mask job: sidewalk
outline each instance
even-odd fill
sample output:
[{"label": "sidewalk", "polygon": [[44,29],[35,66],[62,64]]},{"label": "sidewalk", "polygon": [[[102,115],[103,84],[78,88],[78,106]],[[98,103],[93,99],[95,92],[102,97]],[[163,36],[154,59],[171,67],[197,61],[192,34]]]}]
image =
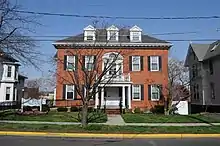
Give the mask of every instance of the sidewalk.
[{"label": "sidewalk", "polygon": [[[206,123],[126,123],[120,122],[122,123],[117,123],[112,120],[112,123],[109,122],[111,121],[104,123],[88,123],[91,125],[109,125],[126,126],[220,126],[220,123],[208,123],[210,124]],[[16,121],[4,120],[0,120],[0,123],[9,123],[26,124],[37,124],[54,125],[80,125],[80,123],[72,122],[48,122],[32,121]]]}]

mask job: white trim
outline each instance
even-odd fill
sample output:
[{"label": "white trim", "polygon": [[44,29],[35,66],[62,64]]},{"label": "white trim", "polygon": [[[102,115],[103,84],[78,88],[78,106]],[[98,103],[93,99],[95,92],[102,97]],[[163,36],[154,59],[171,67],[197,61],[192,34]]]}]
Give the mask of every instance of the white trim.
[{"label": "white trim", "polygon": [[132,42],[128,42],[130,43],[124,42],[126,43],[118,42],[111,42],[111,41],[107,43],[105,42],[95,42],[97,43],[91,42],[59,42],[51,43],[56,46],[58,45],[65,46],[98,46],[96,47],[101,46],[119,47],[123,46],[126,47],[170,47],[174,45],[170,43],[148,43]]},{"label": "white trim", "polygon": [[[160,100],[160,92],[159,91],[157,93],[158,94],[158,99],[154,99],[152,98],[152,90],[153,90],[153,86],[157,86],[157,85],[151,85],[151,101],[159,101]],[[157,88],[159,88],[157,87]],[[159,89],[158,89],[159,90]]]},{"label": "white trim", "polygon": [[[142,97],[141,92],[142,92],[141,89],[141,85],[136,85],[138,84],[134,85],[136,84],[132,85],[132,100],[137,101],[141,101],[141,95]],[[134,86],[139,86],[139,96],[140,94],[139,99],[134,99]]]},{"label": "white trim", "polygon": [[130,27],[130,31],[142,31],[142,29],[136,25],[134,25],[131,29]]},{"label": "white trim", "polygon": [[95,29],[92,25],[88,25],[88,26],[84,28],[84,31],[91,30],[95,30]]},{"label": "white trim", "polygon": [[[132,71],[141,71],[141,56],[132,56]],[[139,68],[140,69],[136,70],[133,69],[134,57],[138,57],[139,59]]]},{"label": "white trim", "polygon": [[[75,85],[65,85],[65,93],[66,91],[65,95],[65,99],[68,100],[74,100],[75,94]],[[72,99],[68,99],[67,96],[67,86],[73,86],[73,98]]]},{"label": "white trim", "polygon": [[[151,72],[155,71],[159,71],[160,70],[159,61],[159,56],[150,56],[150,71],[153,71]],[[157,69],[156,70],[152,69],[152,65],[153,61],[152,62],[153,58],[154,57],[158,57],[156,59],[157,61],[153,63],[157,63]]]}]

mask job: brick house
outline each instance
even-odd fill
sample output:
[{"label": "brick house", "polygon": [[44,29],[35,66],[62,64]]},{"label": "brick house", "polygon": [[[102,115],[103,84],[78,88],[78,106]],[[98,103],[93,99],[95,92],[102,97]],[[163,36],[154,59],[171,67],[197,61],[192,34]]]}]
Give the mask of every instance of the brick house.
[{"label": "brick house", "polygon": [[[123,108],[134,109],[134,108],[149,109],[156,105],[164,103],[164,96],[161,95],[166,91],[159,89],[166,89],[161,87],[165,87],[168,83],[168,52],[171,45],[169,42],[148,36],[142,33],[142,29],[137,26],[136,25],[129,29],[119,29],[113,25],[106,29],[96,29],[90,25],[85,28],[83,33],[72,37],[57,41],[53,44],[57,50],[56,59],[57,57],[57,72],[56,95],[56,106],[75,106],[80,105],[81,101],[74,89],[74,85],[71,85],[65,81],[71,80],[67,66],[72,62],[77,63],[79,57],[83,57],[84,63],[86,66],[89,62],[87,60],[87,52],[98,49],[103,48],[102,54],[103,58],[108,58],[115,53],[121,51],[120,58],[122,60],[115,64],[115,68],[121,68],[119,78],[115,78],[114,82],[110,83],[103,88],[101,90],[96,96],[93,103],[94,107],[100,106],[103,107],[105,103],[107,108],[118,107],[121,97]],[[76,54],[70,56],[67,52],[73,52],[77,48],[81,52]],[[82,69],[76,65],[73,70]],[[103,66],[103,62],[100,62],[100,66]]]}]

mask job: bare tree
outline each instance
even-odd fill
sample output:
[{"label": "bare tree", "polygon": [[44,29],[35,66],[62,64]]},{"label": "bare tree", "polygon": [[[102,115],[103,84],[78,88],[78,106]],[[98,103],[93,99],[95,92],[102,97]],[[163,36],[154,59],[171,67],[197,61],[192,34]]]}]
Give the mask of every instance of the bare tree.
[{"label": "bare tree", "polygon": [[1,48],[0,52],[8,54],[20,61],[24,64],[29,65],[31,65],[39,69],[39,63],[42,63],[40,58],[42,58],[42,54],[36,48],[36,42],[30,37],[23,35],[28,33],[29,32],[33,32],[33,26],[39,25],[36,20],[36,16],[27,16],[19,14],[16,10],[17,10],[21,7],[16,4],[18,3],[11,3],[10,0],[0,0],[0,48]]},{"label": "bare tree", "polygon": [[[126,64],[126,62],[123,62],[123,58],[126,58],[129,52],[121,49],[112,49],[106,52],[106,47],[109,41],[103,42],[102,47],[98,47],[97,44],[98,42],[94,41],[89,48],[85,47],[78,47],[76,46],[72,49],[65,50],[65,54],[68,56],[74,56],[74,58],[68,63],[65,62],[65,58],[60,60],[58,55],[57,60],[58,64],[64,64],[65,68],[68,72],[68,76],[63,74],[57,74],[58,80],[60,80],[62,84],[66,83],[67,84],[74,84],[74,88],[76,91],[81,101],[82,105],[82,110],[80,113],[81,122],[83,127],[87,126],[91,116],[89,115],[88,108],[92,99],[95,99],[95,96],[107,85],[114,82],[116,78],[120,80],[122,73],[122,69],[120,64]],[[119,65],[119,68],[116,68],[116,65]],[[113,35],[109,37],[114,37]]]},{"label": "bare tree", "polygon": [[[178,105],[180,101],[189,99],[190,95],[189,87],[190,81],[188,74],[188,68],[184,67],[184,61],[182,61],[175,59],[169,59],[168,68],[168,72],[169,82],[167,87],[164,88],[166,88],[166,92],[165,104],[165,114],[169,114],[174,112],[176,110],[176,106]],[[177,101],[176,103],[172,105],[172,101]]]}]

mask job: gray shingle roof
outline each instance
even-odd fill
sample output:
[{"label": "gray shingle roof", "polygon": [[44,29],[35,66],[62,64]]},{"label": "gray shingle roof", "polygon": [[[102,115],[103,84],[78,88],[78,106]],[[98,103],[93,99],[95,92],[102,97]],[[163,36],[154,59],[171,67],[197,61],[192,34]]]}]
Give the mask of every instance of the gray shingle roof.
[{"label": "gray shingle roof", "polygon": [[[206,60],[216,56],[220,55],[220,41],[219,40],[209,45],[209,47],[205,56],[204,55],[204,60]],[[215,48],[212,52],[212,50],[215,45],[217,46]]]},{"label": "gray shingle roof", "polygon": [[[120,29],[119,32],[119,41],[117,42],[130,42],[130,33],[129,29]],[[142,40],[141,43],[170,43],[164,40],[162,40],[146,35],[143,34],[142,36]],[[96,32],[96,41],[99,42],[106,42],[107,40],[107,33],[106,29],[97,29]],[[75,36],[69,37],[61,40],[55,41],[58,42],[84,42],[84,35],[83,33]]]},{"label": "gray shingle roof", "polygon": [[206,54],[209,48],[209,44],[193,44],[189,45],[191,46],[197,57],[199,61],[203,61],[205,56],[206,56]]}]

